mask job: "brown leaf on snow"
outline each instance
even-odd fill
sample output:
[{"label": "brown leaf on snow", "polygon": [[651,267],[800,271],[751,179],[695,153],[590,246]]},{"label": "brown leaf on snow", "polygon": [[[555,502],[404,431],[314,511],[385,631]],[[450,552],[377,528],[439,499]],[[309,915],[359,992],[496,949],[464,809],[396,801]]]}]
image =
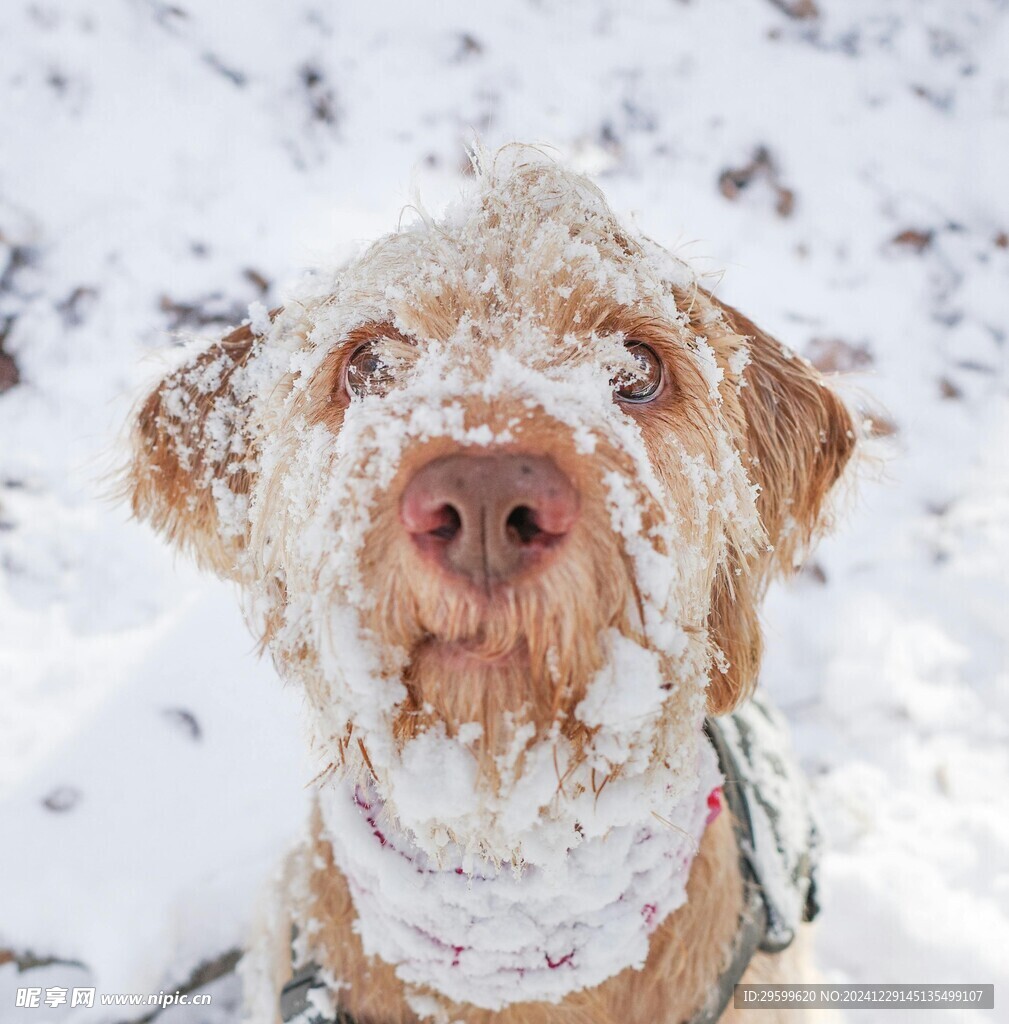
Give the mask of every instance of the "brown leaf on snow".
[{"label": "brown leaf on snow", "polygon": [[769,0],[773,5],[793,19],[800,20],[806,20],[818,17],[820,13],[813,0]]},{"label": "brown leaf on snow", "polygon": [[850,343],[840,338],[815,337],[808,343],[805,354],[812,364],[822,372],[840,372],[849,373],[866,368],[874,363],[873,357],[867,345]]},{"label": "brown leaf on snow", "polygon": [[20,372],[13,356],[6,352],[4,348],[5,343],[15,318],[11,316],[6,318],[0,318],[0,395],[17,385],[20,381]]},{"label": "brown leaf on snow", "polygon": [[920,253],[930,246],[934,237],[934,232],[929,229],[916,229],[911,228],[903,230],[891,239],[892,244],[910,249]]},{"label": "brown leaf on snow", "polygon": [[751,160],[744,166],[737,168],[726,168],[719,177],[718,184],[721,194],[731,201],[737,200],[741,193],[755,182],[763,181],[770,187],[775,197],[775,209],[779,216],[786,217],[790,216],[794,210],[795,200],[795,192],[781,183],[779,171],[768,149],[761,145],[756,150]]},{"label": "brown leaf on snow", "polygon": [[260,293],[265,295],[270,290],[270,282],[267,277],[254,268],[250,267],[243,271],[244,276]]},{"label": "brown leaf on snow", "polygon": [[17,366],[12,356],[0,350],[0,395],[17,385],[20,380],[20,374]]}]

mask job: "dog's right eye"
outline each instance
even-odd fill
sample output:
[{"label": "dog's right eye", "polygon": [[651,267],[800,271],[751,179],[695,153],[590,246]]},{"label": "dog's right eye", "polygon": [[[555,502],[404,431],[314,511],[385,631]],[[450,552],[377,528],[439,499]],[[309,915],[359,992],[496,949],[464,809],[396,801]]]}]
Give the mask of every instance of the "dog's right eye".
[{"label": "dog's right eye", "polygon": [[345,372],[346,389],[351,396],[385,395],[393,386],[395,379],[394,367],[379,349],[380,341],[372,340],[357,347],[348,360]]}]

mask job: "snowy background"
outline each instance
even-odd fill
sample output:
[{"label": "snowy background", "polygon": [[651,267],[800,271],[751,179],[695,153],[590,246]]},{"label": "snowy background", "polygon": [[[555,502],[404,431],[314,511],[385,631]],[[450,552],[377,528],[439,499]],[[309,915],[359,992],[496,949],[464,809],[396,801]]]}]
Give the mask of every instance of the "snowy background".
[{"label": "snowy background", "polygon": [[311,769],[302,754],[297,698],[258,662],[227,588],[181,563],[100,494],[109,451],[158,350],[242,319],[252,300],[274,305],[298,269],[348,253],[394,224],[416,188],[434,208],[458,191],[465,169],[464,144],[478,133],[490,145],[515,138],[549,143],[600,181],[616,208],[701,269],[719,275],[718,293],[825,368],[850,372],[888,410],[875,426],[893,453],[879,480],[867,482],[836,538],[768,606],[764,687],[785,709],[817,790],[828,846],[818,956],[829,980],[997,983],[1002,1011],[906,1015],[913,1020],[993,1020],[1002,1012],[1009,996],[1009,4],[1005,0],[618,0],[331,4],[322,0],[5,0],[0,8],[0,1021],[98,1020],[80,1009],[14,1011],[14,988],[97,985],[99,992],[152,992],[223,973],[205,1012],[165,1012],[160,1020],[203,1024],[235,1020],[236,985],[228,975],[259,885],[302,822]]}]

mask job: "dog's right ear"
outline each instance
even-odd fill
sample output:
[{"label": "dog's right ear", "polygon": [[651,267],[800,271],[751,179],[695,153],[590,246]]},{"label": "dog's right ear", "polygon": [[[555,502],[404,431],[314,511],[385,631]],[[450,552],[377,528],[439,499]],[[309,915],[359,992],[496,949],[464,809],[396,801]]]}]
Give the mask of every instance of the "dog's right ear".
[{"label": "dog's right ear", "polygon": [[[227,578],[238,579],[249,527],[248,504],[258,455],[249,428],[251,396],[243,378],[261,343],[247,324],[207,347],[159,382],[136,411],[131,430],[131,456],[124,475],[124,490],[137,517],[148,522],[175,546],[193,554],[199,565]],[[281,312],[271,311],[271,319]]]}]

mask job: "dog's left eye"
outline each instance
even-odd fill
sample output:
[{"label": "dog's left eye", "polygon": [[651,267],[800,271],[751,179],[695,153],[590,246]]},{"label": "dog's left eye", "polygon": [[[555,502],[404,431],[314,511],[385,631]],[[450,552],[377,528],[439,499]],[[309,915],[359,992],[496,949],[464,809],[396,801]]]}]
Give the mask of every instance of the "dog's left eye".
[{"label": "dog's left eye", "polygon": [[385,395],[392,387],[395,379],[394,367],[380,350],[378,341],[372,340],[357,347],[348,360],[345,373],[346,389],[351,396]]},{"label": "dog's left eye", "polygon": [[626,348],[637,364],[637,371],[632,373],[625,371],[618,373],[612,382],[616,396],[620,401],[638,404],[654,400],[662,390],[663,382],[663,364],[656,352],[648,345],[641,343],[629,343]]}]

